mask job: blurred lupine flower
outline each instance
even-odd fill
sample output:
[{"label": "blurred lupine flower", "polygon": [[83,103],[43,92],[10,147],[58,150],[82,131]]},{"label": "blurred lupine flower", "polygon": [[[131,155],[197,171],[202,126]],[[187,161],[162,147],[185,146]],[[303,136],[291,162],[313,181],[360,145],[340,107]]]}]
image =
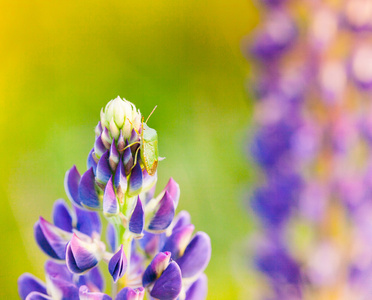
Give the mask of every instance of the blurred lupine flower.
[{"label": "blurred lupine flower", "polygon": [[[46,265],[46,284],[26,272],[19,279],[19,293],[22,299],[34,300],[39,299],[97,299],[142,300],[147,293],[151,299],[172,300],[170,299],[193,300],[205,299],[207,292],[207,278],[203,273],[209,262],[211,255],[211,244],[209,236],[203,232],[198,232],[192,237],[194,226],[190,221],[190,216],[186,211],[182,211],[174,218],[180,195],[179,185],[171,178],[163,190],[155,197],[156,172],[157,162],[157,132],[144,124],[140,113],[133,104],[118,97],[108,103],[105,109],[101,111],[101,120],[96,128],[96,139],[94,147],[88,157],[88,170],[81,176],[74,165],[66,174],[65,187],[67,195],[73,205],[71,210],[63,200],[57,200],[54,206],[52,224],[41,217],[34,227],[36,242],[48,256],[60,262],[48,261]],[[102,279],[97,265],[102,261],[108,264],[107,270],[112,277],[111,297],[104,293]],[[101,220],[98,212],[92,210],[101,211],[108,221],[106,243],[101,238]]]},{"label": "blurred lupine flower", "polygon": [[262,224],[262,231],[250,243],[254,253],[253,265],[265,276],[256,275],[265,288],[258,293],[265,299],[370,299],[372,275],[372,225],[371,136],[372,48],[372,2],[368,0],[324,1],[294,1],[260,0],[265,14],[262,23],[243,46],[243,52],[257,63],[252,89],[257,100],[254,116],[257,128],[250,145],[250,153],[262,169],[263,181],[255,190],[250,199],[251,207]]}]

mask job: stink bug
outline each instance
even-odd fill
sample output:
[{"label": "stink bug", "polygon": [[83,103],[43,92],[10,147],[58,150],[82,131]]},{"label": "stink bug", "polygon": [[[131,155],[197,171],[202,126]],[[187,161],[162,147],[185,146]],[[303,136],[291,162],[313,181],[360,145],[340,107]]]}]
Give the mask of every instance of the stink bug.
[{"label": "stink bug", "polygon": [[135,154],[135,158],[134,163],[132,169],[136,165],[137,161],[138,152],[140,149],[140,154],[142,162],[145,168],[149,175],[153,176],[156,172],[157,167],[159,158],[158,151],[158,138],[156,130],[151,128],[146,124],[152,114],[155,110],[157,106],[155,106],[153,110],[150,114],[145,123],[142,117],[141,130],[141,134],[139,134],[136,129],[137,134],[141,137],[140,142],[135,142],[125,147],[124,149],[130,147],[135,144],[140,144],[140,146],[137,150]]}]

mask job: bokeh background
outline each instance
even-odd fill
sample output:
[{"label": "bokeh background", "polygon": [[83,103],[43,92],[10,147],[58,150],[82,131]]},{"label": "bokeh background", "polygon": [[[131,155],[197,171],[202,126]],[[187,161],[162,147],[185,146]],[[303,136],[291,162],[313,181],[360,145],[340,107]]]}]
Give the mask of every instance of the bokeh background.
[{"label": "bokeh background", "polygon": [[58,197],[67,199],[63,186],[65,172],[75,163],[81,170],[85,168],[86,157],[94,142],[94,128],[99,119],[99,111],[108,101],[119,95],[135,103],[144,115],[148,115],[156,104],[158,108],[148,124],[158,130],[161,156],[167,157],[159,166],[159,190],[171,175],[181,186],[180,209],[188,210],[197,229],[207,232],[211,236],[213,249],[212,259],[206,272],[209,278],[209,299],[238,299],[248,287],[234,266],[239,265],[239,248],[253,225],[244,209],[243,198],[255,176],[245,156],[245,146],[251,114],[251,103],[245,89],[245,80],[250,67],[241,53],[240,46],[242,38],[249,33],[257,21],[256,9],[250,0],[212,1],[176,1],[172,0],[154,1],[16,1],[1,1],[0,24],[0,160],[1,224],[0,299],[17,299],[16,279],[24,272],[31,272],[44,279],[43,267],[46,257],[38,248],[33,238],[33,225],[41,214],[49,220],[53,203]]}]

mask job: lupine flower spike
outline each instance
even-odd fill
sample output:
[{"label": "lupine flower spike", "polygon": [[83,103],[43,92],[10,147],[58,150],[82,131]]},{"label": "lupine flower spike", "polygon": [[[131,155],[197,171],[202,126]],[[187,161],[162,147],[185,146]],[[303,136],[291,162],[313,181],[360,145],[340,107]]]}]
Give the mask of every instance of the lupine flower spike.
[{"label": "lupine flower spike", "polygon": [[[171,178],[161,193],[155,197],[155,187],[157,179],[158,155],[158,137],[156,131],[146,124],[139,110],[130,102],[119,97],[109,102],[101,111],[100,120],[95,129],[96,136],[92,150],[88,153],[87,170],[80,173],[74,165],[65,175],[65,187],[66,193],[72,204],[72,209],[62,199],[55,201],[52,222],[41,217],[34,226],[35,238],[38,245],[52,260],[47,261],[45,268],[46,278],[45,283],[28,273],[21,275],[18,281],[20,299],[34,300],[39,299],[102,299],[131,300],[152,299],[168,300],[175,299],[184,300],[205,299],[207,292],[207,279],[203,272],[207,266],[211,256],[211,243],[207,234],[199,231],[193,236],[194,226],[190,222],[190,215],[184,211],[174,217],[180,196],[180,186]],[[106,270],[112,277],[112,295],[105,294],[103,278],[98,266],[101,261],[107,264]],[[102,239],[100,212],[108,221],[106,241]]]},{"label": "lupine flower spike", "polygon": [[250,151],[262,170],[262,183],[255,189],[250,199],[250,205],[262,225],[261,233],[252,238],[254,254],[253,263],[263,276],[258,277],[264,288],[257,292],[264,299],[371,299],[372,250],[371,153],[372,145],[371,106],[372,70],[372,2],[367,0],[325,1],[308,1],[260,0],[264,11],[263,23],[244,46],[244,52],[257,63],[253,87],[256,99],[255,118],[258,128],[250,144]]}]

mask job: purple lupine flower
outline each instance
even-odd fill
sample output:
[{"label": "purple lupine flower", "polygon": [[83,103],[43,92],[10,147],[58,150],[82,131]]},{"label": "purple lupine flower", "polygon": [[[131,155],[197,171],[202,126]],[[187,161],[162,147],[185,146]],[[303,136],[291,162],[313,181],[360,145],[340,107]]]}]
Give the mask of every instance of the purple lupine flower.
[{"label": "purple lupine flower", "polygon": [[[261,168],[264,179],[251,194],[250,205],[262,226],[260,238],[252,241],[254,245],[253,265],[260,272],[259,279],[268,283],[272,290],[259,291],[263,299],[369,299],[371,294],[370,281],[372,275],[371,252],[372,237],[371,208],[371,127],[370,122],[372,82],[372,46],[369,38],[372,33],[372,1],[358,0],[342,1],[333,5],[325,1],[271,1],[261,0],[265,12],[263,22],[250,38],[250,45],[244,45],[244,54],[249,53],[257,64],[253,87],[257,101],[254,118],[258,127],[250,145],[252,156]],[[300,11],[307,14],[297,15]]]},{"label": "purple lupine flower", "polygon": [[[65,191],[72,204],[72,209],[62,200],[57,200],[54,206],[52,223],[41,217],[35,225],[35,239],[42,250],[49,256],[59,262],[48,261],[45,268],[46,284],[28,273],[21,275],[18,282],[21,299],[33,300],[40,299],[89,299],[141,300],[145,297],[153,299],[166,300],[178,299],[183,300],[205,299],[207,292],[207,278],[203,273],[209,262],[211,255],[211,240],[205,232],[198,232],[193,235],[194,227],[190,222],[190,215],[184,211],[175,216],[180,196],[180,187],[172,177],[163,190],[155,197],[156,172],[158,156],[150,156],[157,151],[157,133],[141,121],[141,113],[129,102],[118,98],[111,101],[101,113],[101,120],[95,129],[96,140],[87,160],[87,170],[81,175],[74,165],[65,175]],[[101,261],[107,264],[107,270],[112,278],[112,295],[104,294],[103,282],[98,266]],[[107,244],[101,238],[101,216],[95,211],[101,211],[108,222],[106,238]],[[139,153],[149,148],[149,153]],[[143,130],[149,131],[143,135]]]}]

